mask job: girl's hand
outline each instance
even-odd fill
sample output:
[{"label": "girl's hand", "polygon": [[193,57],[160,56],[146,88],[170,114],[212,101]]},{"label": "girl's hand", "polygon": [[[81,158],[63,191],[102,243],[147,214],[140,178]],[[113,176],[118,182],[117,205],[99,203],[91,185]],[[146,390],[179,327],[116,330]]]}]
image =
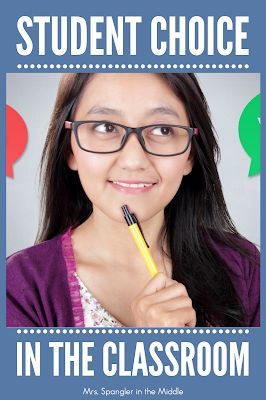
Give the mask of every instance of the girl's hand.
[{"label": "girl's hand", "polygon": [[160,272],[151,279],[139,295],[134,300],[131,305],[131,307],[135,321],[135,326],[156,327],[194,327],[196,324],[196,313],[192,306],[192,302],[188,295],[187,291],[184,285],[167,277],[164,273]]}]

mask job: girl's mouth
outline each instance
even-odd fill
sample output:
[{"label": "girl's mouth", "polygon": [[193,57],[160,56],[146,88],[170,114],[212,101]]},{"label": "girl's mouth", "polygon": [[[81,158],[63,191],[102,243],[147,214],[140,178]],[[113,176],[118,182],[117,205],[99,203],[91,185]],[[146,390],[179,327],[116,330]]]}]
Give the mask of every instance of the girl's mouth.
[{"label": "girl's mouth", "polygon": [[114,188],[122,192],[127,193],[132,193],[130,194],[145,192],[151,190],[156,183],[156,182],[136,181],[108,181],[112,186]]}]

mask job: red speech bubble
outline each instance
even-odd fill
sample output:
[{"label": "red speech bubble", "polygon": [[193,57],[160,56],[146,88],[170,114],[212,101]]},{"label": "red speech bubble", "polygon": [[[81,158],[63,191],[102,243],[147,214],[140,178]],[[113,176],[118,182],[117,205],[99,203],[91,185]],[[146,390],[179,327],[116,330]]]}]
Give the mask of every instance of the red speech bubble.
[{"label": "red speech bubble", "polygon": [[28,132],[27,127],[23,119],[19,113],[14,109],[6,104],[6,176],[14,178],[13,168],[13,164],[20,158],[24,151],[26,147],[28,140]]}]

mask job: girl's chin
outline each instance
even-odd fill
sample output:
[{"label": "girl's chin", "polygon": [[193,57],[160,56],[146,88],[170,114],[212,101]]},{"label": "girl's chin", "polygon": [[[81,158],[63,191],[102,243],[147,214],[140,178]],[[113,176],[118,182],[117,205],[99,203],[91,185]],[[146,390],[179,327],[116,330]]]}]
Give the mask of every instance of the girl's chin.
[{"label": "girl's chin", "polygon": [[160,213],[163,220],[164,216],[164,208],[158,210],[156,209],[153,210],[150,206],[150,204],[137,204],[136,202],[128,200],[123,203],[115,203],[111,201],[102,207],[102,206],[97,207],[94,203],[93,208],[93,213],[97,220],[101,216],[119,223],[126,223],[122,209],[122,205],[127,205],[129,212],[135,215],[139,223],[143,223],[159,217]]},{"label": "girl's chin", "polygon": [[[155,212],[157,211],[152,212],[152,211],[153,210],[142,207],[142,208],[132,205],[128,204],[126,204],[128,207],[130,213],[135,215],[135,216],[140,224],[145,223],[154,219],[154,218],[158,218],[160,211]],[[121,208],[121,215],[119,212],[118,219],[116,220],[126,223],[123,213]],[[161,213],[162,215],[162,220],[164,217],[164,213],[162,209]]]}]

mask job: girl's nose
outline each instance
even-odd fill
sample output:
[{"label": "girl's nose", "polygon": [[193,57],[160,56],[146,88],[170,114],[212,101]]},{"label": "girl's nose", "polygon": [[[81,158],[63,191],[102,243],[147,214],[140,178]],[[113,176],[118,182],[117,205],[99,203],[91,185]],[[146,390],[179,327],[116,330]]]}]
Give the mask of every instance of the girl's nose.
[{"label": "girl's nose", "polygon": [[127,139],[126,143],[122,149],[119,153],[119,163],[122,168],[135,169],[145,169],[148,167],[149,163],[148,153],[145,152],[140,143],[136,134],[136,133],[132,132]]}]

